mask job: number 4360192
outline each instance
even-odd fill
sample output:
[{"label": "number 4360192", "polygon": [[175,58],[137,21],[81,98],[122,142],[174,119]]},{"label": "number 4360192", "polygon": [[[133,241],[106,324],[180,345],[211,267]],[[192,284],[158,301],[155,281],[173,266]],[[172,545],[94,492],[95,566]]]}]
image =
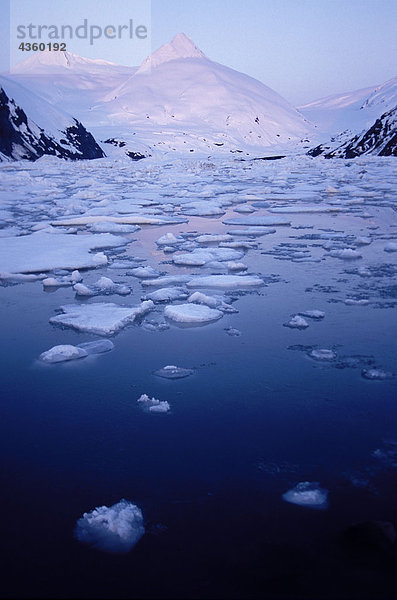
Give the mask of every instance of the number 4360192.
[{"label": "number 4360192", "polygon": [[37,43],[23,42],[19,45],[18,49],[22,51],[43,51],[47,50],[52,51],[66,51],[66,43]]}]

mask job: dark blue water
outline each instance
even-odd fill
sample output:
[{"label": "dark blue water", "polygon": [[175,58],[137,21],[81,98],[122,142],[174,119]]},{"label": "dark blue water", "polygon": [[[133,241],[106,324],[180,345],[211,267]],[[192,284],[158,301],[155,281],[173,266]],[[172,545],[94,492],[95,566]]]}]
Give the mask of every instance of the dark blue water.
[{"label": "dark blue water", "polygon": [[[384,554],[357,554],[342,543],[343,531],[354,522],[373,520],[397,520],[396,473],[391,462],[378,460],[372,453],[388,440],[397,440],[396,384],[394,380],[381,382],[363,380],[360,368],[342,368],[313,361],[295,345],[335,348],[339,356],[368,355],[387,370],[397,370],[394,339],[390,332],[395,324],[394,310],[347,306],[328,300],[339,295],[307,290],[310,283],[336,284],[345,266],[337,263],[321,282],[319,265],[297,265],[287,262],[276,264],[280,281],[254,293],[237,296],[238,315],[228,315],[209,327],[152,332],[131,325],[114,338],[115,348],[113,352],[68,364],[42,366],[34,358],[55,344],[84,342],[96,337],[54,327],[47,322],[58,306],[71,301],[70,289],[45,295],[39,282],[1,288],[1,387],[0,422],[3,571],[1,587],[2,597],[116,598],[373,598],[394,597],[396,555],[391,551]],[[142,507],[147,533],[128,555],[105,554],[80,544],[72,537],[75,523],[82,513],[102,504],[109,506],[124,497]],[[282,502],[281,495],[300,481],[318,481],[331,492],[328,511],[314,511]],[[326,311],[326,318],[301,332],[281,327],[292,312],[314,308]],[[173,409],[167,415],[142,413],[135,400],[143,393],[168,401]],[[192,377],[174,381],[160,379],[151,373],[167,363],[197,369]],[[229,337],[223,329],[232,325],[242,331],[241,337]]]}]

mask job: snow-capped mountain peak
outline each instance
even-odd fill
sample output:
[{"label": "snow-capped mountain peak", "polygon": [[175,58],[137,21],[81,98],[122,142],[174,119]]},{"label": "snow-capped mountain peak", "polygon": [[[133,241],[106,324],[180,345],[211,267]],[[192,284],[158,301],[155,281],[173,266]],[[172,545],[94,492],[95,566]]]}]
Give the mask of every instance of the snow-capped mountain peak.
[{"label": "snow-capped mountain peak", "polygon": [[187,58],[206,58],[205,54],[198,48],[190,38],[183,33],[179,33],[170,42],[163,45],[161,47],[146,58],[138,69],[137,73],[141,73],[146,72],[167,62],[178,59]]},{"label": "snow-capped mountain peak", "polygon": [[11,74],[19,74],[40,73],[47,74],[52,71],[59,72],[65,69],[69,70],[83,68],[92,67],[100,65],[115,65],[109,61],[85,58],[66,51],[56,51],[44,50],[36,53],[14,66],[11,70]]}]

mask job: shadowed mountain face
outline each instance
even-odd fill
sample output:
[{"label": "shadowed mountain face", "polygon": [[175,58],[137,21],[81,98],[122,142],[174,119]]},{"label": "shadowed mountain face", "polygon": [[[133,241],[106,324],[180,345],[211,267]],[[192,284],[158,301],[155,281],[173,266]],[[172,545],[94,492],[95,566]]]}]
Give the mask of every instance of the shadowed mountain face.
[{"label": "shadowed mountain face", "polygon": [[[70,160],[101,158],[105,155],[92,136],[79,121],[71,117],[66,124],[64,114],[60,115],[59,121],[61,129],[56,132],[41,126],[34,121],[24,109],[12,98],[8,96],[4,88],[0,86],[0,156],[16,160],[25,159],[34,161],[44,155],[51,155]],[[34,104],[36,97],[31,95],[30,101]],[[29,97],[29,93],[24,89],[25,97]],[[40,99],[40,103],[47,104],[44,100]],[[45,112],[45,106],[41,107]],[[53,113],[54,108],[50,107]]]},{"label": "shadowed mountain face", "polygon": [[397,106],[379,117],[369,129],[347,140],[342,143],[342,136],[338,136],[331,144],[322,144],[309,151],[308,154],[314,157],[322,154],[326,158],[341,158],[350,159],[365,154],[372,154],[380,156],[397,156]]}]

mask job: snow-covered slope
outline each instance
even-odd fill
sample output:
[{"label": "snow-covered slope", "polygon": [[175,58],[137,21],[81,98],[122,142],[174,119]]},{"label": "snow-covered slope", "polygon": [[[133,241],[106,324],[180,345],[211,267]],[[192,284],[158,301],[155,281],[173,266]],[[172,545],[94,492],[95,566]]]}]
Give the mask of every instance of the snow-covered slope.
[{"label": "snow-covered slope", "polygon": [[201,142],[207,142],[209,146],[216,144],[237,148],[246,146],[263,147],[302,139],[311,128],[310,124],[281,96],[257,80],[210,60],[183,34],[178,34],[170,43],[163,46],[146,59],[137,72],[124,83],[106,96],[107,109],[113,120],[152,129],[154,134],[160,134],[163,128],[178,135],[189,134],[191,144],[194,136]]},{"label": "snow-covered slope", "polygon": [[45,154],[54,155],[61,158],[74,159],[91,159],[105,156],[93,137],[80,122],[55,107],[14,81],[4,77],[0,77],[0,154],[2,158],[34,160]]},{"label": "snow-covered slope", "polygon": [[317,126],[324,139],[346,131],[349,136],[368,129],[376,119],[397,105],[397,76],[380,85],[345,93],[332,95],[299,107],[299,111],[308,119]]},{"label": "snow-covered slope", "polygon": [[393,109],[385,113],[367,130],[341,143],[341,138],[336,138],[333,143],[320,145],[309,152],[310,156],[317,156],[322,154],[326,158],[354,158],[363,154],[374,154],[380,156],[397,156],[397,105]]},{"label": "snow-covered slope", "polygon": [[378,86],[332,96],[311,103],[300,107],[301,111],[316,124],[319,130],[318,141],[321,143],[308,152],[311,156],[323,155],[328,158],[335,157],[352,158],[362,154],[395,155],[396,116],[397,98],[397,76]]},{"label": "snow-covered slope", "polygon": [[103,60],[94,60],[86,58],[67,52],[44,51],[36,53],[13,68],[9,76],[13,79],[44,98],[49,102],[61,107],[78,118],[86,124],[98,124],[98,120],[102,121],[97,110],[94,117],[91,121],[90,116],[91,109],[102,101],[107,94],[116,87],[120,85],[135,73],[137,67],[127,67]]}]

